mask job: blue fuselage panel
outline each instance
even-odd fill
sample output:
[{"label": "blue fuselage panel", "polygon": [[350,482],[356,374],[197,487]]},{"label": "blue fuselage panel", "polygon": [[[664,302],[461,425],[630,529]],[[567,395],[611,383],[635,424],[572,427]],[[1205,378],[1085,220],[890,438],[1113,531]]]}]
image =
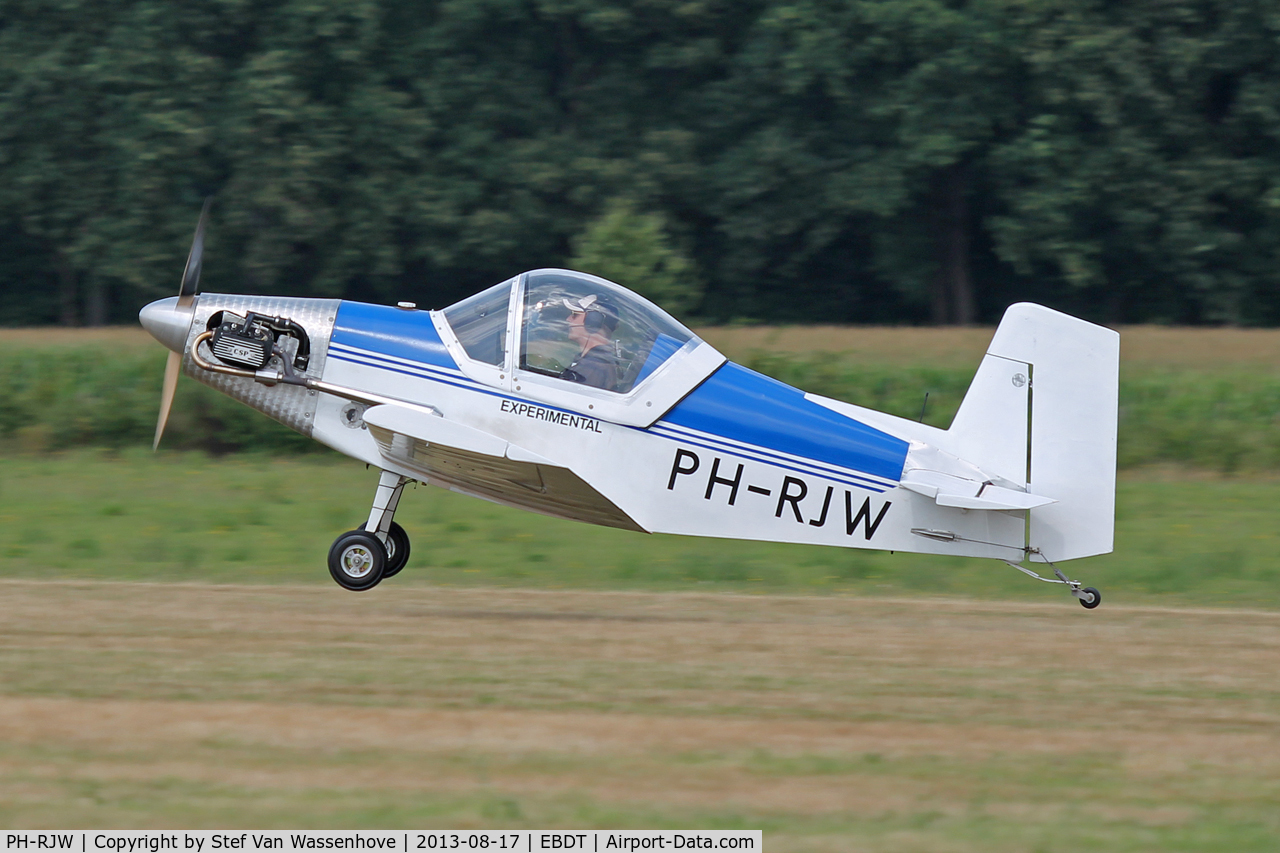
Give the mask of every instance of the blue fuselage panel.
[{"label": "blue fuselage panel", "polygon": [[878,478],[884,486],[900,481],[909,443],[807,400],[802,391],[729,361],[676,406],[655,426],[670,425],[722,438],[725,449],[742,444],[744,450],[764,449]]},{"label": "blue fuselage panel", "polygon": [[[802,391],[731,362],[721,367],[647,431],[660,437],[752,458],[802,473],[816,474],[874,491],[889,489],[900,480],[909,443],[807,400]],[[432,379],[521,402],[532,402],[462,377],[439,336],[428,312],[345,301],[341,302],[330,343],[331,357]],[[398,359],[424,365],[419,369],[386,359]],[[370,352],[388,357],[380,360]]]},{"label": "blue fuselage panel", "polygon": [[428,312],[354,302],[344,300],[340,305],[331,339],[331,347],[349,347],[425,364],[451,368],[458,367],[441,341]]}]

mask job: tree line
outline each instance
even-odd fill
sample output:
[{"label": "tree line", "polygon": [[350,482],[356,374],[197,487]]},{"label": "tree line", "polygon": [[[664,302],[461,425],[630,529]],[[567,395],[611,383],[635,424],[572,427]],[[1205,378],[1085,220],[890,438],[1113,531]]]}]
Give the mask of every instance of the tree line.
[{"label": "tree line", "polygon": [[705,321],[990,323],[1011,301],[1036,300],[1102,322],[1280,324],[1280,6],[1262,0],[617,0],[74,0],[0,3],[0,324],[130,322],[141,303],[174,293],[202,199],[215,198],[202,287],[207,290],[331,296],[439,307],[526,268],[580,264]]}]

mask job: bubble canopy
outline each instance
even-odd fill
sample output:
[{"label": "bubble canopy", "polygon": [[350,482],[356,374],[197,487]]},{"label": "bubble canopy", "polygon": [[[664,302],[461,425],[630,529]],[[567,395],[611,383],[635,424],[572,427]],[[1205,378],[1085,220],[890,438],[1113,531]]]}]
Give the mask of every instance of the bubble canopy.
[{"label": "bubble canopy", "polygon": [[[589,398],[586,409],[606,413],[621,422],[651,421],[658,414],[651,411],[678,391],[673,403],[722,363],[725,358],[657,305],[617,284],[585,273],[556,269],[530,271],[461,301],[435,314],[446,342],[453,342],[460,368],[474,379],[560,404],[569,402],[565,395]],[[646,412],[619,418],[622,411],[638,403]]]}]

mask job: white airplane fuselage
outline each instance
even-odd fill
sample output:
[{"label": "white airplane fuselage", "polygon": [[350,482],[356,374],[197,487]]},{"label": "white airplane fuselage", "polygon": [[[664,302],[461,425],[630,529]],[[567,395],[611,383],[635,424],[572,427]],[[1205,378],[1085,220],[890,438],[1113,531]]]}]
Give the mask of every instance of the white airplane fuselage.
[{"label": "white airplane fuselage", "polygon": [[[948,432],[805,393],[724,359],[702,341],[619,403],[614,395],[519,370],[511,359],[497,365],[471,363],[442,314],[338,300],[204,294],[196,298],[188,318],[172,321],[173,299],[144,308],[142,322],[168,347],[183,354],[183,372],[346,455],[400,476],[547,515],[641,531],[1021,560],[1042,552],[1053,561],[1110,550],[1110,525],[1083,541],[1078,532],[1108,515],[1107,483],[1100,482],[1093,498],[1105,505],[1090,519],[1078,515],[1083,491],[1043,462],[1045,488],[1031,489],[1028,443],[1034,440],[1029,359],[989,353],[975,382],[981,401],[989,434],[974,437],[975,425],[963,425],[964,409]],[[347,394],[209,372],[192,357],[192,346],[219,310],[289,317],[307,330],[312,351],[305,375]],[[1072,515],[1052,513],[1065,500]],[[985,457],[965,462],[966,448]],[[1114,425],[1110,469],[1114,478]]]}]

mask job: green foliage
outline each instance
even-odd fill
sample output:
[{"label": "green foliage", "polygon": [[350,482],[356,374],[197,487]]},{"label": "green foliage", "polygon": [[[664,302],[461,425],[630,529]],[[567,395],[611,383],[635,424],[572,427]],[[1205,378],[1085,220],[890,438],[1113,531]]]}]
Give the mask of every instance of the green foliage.
[{"label": "green foliage", "polygon": [[568,264],[572,268],[601,276],[634,290],[675,315],[686,315],[696,309],[701,299],[702,289],[692,262],[672,245],[664,218],[660,213],[640,213],[629,199],[619,199],[610,203],[603,214],[591,223],[573,242],[574,253]]},{"label": "green foliage", "polygon": [[[39,452],[86,445],[110,448],[146,447],[154,433],[166,354],[157,347],[135,348],[99,346],[27,347],[8,345],[0,348],[0,394],[8,403],[0,409],[0,442],[12,449]],[[164,441],[166,447],[200,448],[216,452],[250,448],[295,452],[314,452],[318,445],[214,390],[184,377],[180,383]]]},{"label": "green foliage", "polygon": [[[1136,369],[1122,365],[1119,407],[1118,466],[1125,469],[1170,463],[1230,473],[1280,470],[1280,374],[1227,368],[1215,372],[1160,369]],[[917,421],[924,409],[924,422],[942,428],[949,427],[973,376],[968,368],[877,367],[843,362],[836,353],[805,357],[758,352],[744,361],[749,367],[809,391]]]},{"label": "green foliage", "polygon": [[[165,356],[156,346],[137,347],[87,344],[67,346],[6,344],[0,347],[0,394],[7,404],[0,408],[0,445],[32,451],[56,450],[80,446],[118,448],[147,446],[153,436]],[[1119,464],[1123,469],[1169,463],[1223,472],[1280,471],[1280,375],[1228,367],[1215,372],[1125,367],[1122,371],[1120,395]],[[744,359],[745,365],[801,389],[915,420],[944,428],[949,425],[973,376],[971,367],[902,367],[870,366],[843,360],[839,354],[796,356],[760,351]],[[182,378],[163,445],[172,448],[201,448],[215,452],[254,450],[315,453],[319,446],[251,409],[186,377]]]},{"label": "green foliage", "polygon": [[209,290],[330,295],[441,306],[523,268],[565,265],[575,252],[610,257],[586,235],[609,228],[620,198],[634,199],[638,245],[619,275],[651,269],[644,282],[683,277],[676,256],[695,261],[706,292],[699,313],[720,318],[847,322],[992,320],[1011,301],[1029,299],[1112,322],[1280,323],[1280,156],[1276,82],[1280,77],[1280,24],[1268,2],[1175,0],[1163,4],[912,0],[595,3],[456,3],[349,0],[285,4],[70,0],[56,5],[10,2],[0,23],[0,225],[0,301],[6,323],[128,319],[143,302],[173,291],[202,197],[216,196],[204,279]]},{"label": "green foliage", "polygon": [[1120,405],[1121,435],[1119,464],[1125,467],[1172,461],[1229,473],[1280,469],[1280,376],[1266,372],[1237,370],[1212,373],[1189,371],[1149,371],[1122,376]]}]

